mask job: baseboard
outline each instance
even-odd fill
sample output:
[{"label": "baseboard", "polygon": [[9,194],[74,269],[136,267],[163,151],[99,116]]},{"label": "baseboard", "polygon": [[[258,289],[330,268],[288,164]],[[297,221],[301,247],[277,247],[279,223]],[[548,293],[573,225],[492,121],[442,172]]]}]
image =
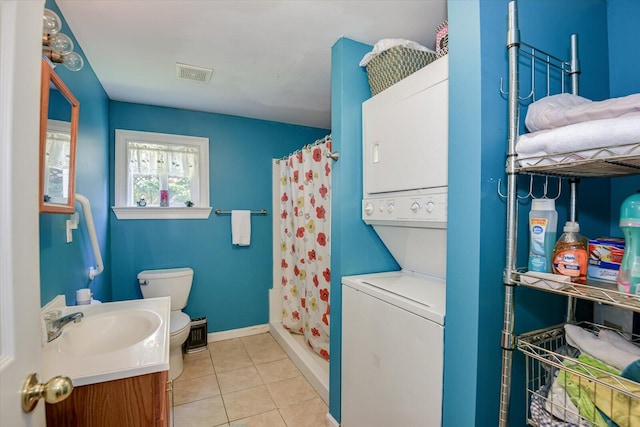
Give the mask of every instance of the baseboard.
[{"label": "baseboard", "polygon": [[265,333],[269,332],[269,327],[268,323],[263,325],[259,325],[231,330],[211,333],[208,333],[207,336],[208,342],[213,342],[220,341],[254,335]]},{"label": "baseboard", "polygon": [[340,425],[332,416],[330,413],[327,413],[326,416],[326,426],[329,427],[339,427]]}]

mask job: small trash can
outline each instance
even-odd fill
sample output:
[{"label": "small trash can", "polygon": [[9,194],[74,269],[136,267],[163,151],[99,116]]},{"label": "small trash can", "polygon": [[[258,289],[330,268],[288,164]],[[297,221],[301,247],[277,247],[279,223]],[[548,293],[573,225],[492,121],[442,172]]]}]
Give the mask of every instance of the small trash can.
[{"label": "small trash can", "polygon": [[206,317],[193,318],[190,325],[190,333],[184,345],[184,349],[186,353],[194,353],[208,349],[207,348],[207,322]]}]

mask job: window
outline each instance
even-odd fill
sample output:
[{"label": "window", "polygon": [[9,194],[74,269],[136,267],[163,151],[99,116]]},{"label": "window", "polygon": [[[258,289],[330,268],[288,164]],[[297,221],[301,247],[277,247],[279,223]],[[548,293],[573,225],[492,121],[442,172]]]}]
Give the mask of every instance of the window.
[{"label": "window", "polygon": [[47,203],[63,204],[67,204],[69,185],[70,149],[71,122],[53,120],[49,119],[47,123],[46,146],[44,164],[44,169],[43,194]]},{"label": "window", "polygon": [[115,205],[113,209],[119,219],[203,218],[208,218],[211,210],[209,203],[209,142],[208,138],[122,130],[116,130],[115,135],[116,144],[115,167]]}]

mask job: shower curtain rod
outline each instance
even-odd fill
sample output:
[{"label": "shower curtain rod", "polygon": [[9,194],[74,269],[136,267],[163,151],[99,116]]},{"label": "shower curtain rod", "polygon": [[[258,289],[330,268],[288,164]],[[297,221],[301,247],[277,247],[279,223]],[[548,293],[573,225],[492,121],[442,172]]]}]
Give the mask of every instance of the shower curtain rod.
[{"label": "shower curtain rod", "polygon": [[[307,148],[310,148],[326,142],[332,139],[332,135],[330,134],[323,138],[319,139],[312,143],[304,146],[300,149],[296,150],[293,152],[276,160],[276,163],[279,163],[280,160],[285,160],[295,154]],[[335,151],[326,154],[326,157],[331,159],[337,161],[339,157],[339,152]]]}]

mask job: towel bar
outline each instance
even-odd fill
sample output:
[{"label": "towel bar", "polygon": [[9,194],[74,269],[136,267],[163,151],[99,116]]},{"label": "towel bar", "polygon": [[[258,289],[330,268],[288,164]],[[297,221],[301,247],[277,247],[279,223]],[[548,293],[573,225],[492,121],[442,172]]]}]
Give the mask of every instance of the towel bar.
[{"label": "towel bar", "polygon": [[[250,210],[251,214],[267,215],[267,213],[268,213],[266,209],[261,209],[263,210],[255,211],[251,211]],[[231,211],[225,211],[218,209],[217,209],[214,211],[216,215],[227,214],[231,214]]]}]

